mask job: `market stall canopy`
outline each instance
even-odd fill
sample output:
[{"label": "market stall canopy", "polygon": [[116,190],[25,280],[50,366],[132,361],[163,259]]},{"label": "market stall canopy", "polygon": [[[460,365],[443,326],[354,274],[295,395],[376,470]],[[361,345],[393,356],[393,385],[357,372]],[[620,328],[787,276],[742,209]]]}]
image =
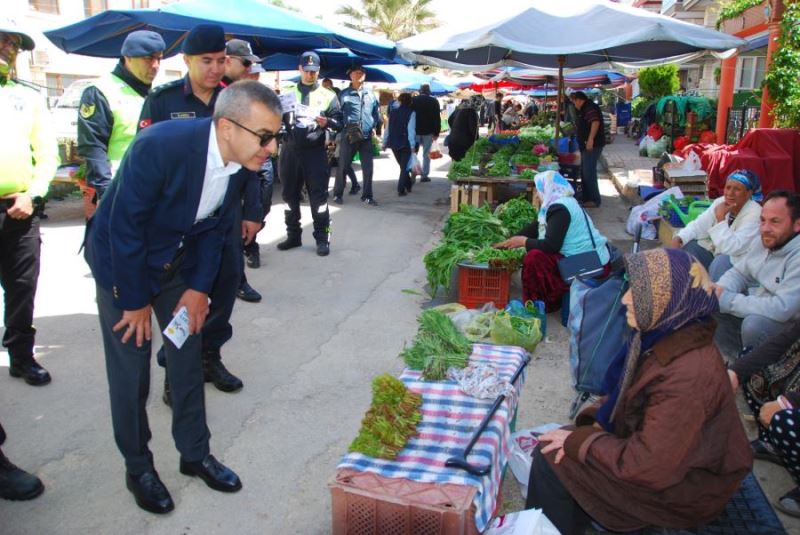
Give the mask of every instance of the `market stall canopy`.
[{"label": "market stall canopy", "polygon": [[[558,80],[558,70],[527,69],[515,67],[503,67],[475,73],[476,77],[490,82],[509,81],[524,87],[537,87],[556,84]],[[607,70],[587,70],[564,73],[564,85],[573,88],[581,88],[597,86],[607,88],[619,87],[633,78],[619,72]]]},{"label": "market stall canopy", "polygon": [[157,9],[108,10],[77,23],[45,32],[46,36],[59,48],[69,53],[99,57],[118,57],[124,39],[130,32],[145,29],[156,31],[162,35],[167,45],[166,57],[178,54],[187,32],[199,23],[218,23],[224,28],[229,37],[244,39],[250,42],[255,53],[260,56],[276,52],[300,53],[312,49],[345,47],[363,56],[393,59],[396,53],[394,42],[346,28],[329,26],[290,11],[255,0],[187,0],[182,2],[169,4]]},{"label": "market stall canopy", "polygon": [[[370,82],[377,83],[398,84],[402,86],[413,84],[427,83],[431,83],[432,77],[416,71],[411,68],[401,65],[365,65],[363,68],[366,75],[365,81]],[[349,80],[349,76],[347,73],[347,67],[337,67],[326,69],[323,65],[320,71],[320,78],[326,77],[341,80]],[[287,79],[296,82],[299,80],[299,75]]]},{"label": "market stall canopy", "polygon": [[429,84],[431,94],[437,96],[444,95],[456,92],[459,88],[456,86],[444,83],[431,77],[427,77],[430,78],[426,81],[419,80],[403,86],[402,89],[409,91],[419,91],[422,84]]},{"label": "market stall canopy", "polygon": [[[346,72],[350,67],[357,65],[361,66],[396,63],[389,59],[380,57],[359,55],[346,48],[327,49],[321,48],[314,51],[319,55],[323,76],[334,78],[339,78],[339,76],[330,76],[327,71],[346,73],[341,79],[347,79]],[[264,69],[268,71],[275,71],[296,70],[299,63],[298,53],[279,52],[263,56],[261,63]],[[397,58],[398,63],[408,63],[404,60]]]},{"label": "market stall canopy", "polygon": [[746,45],[745,41],[737,37],[641,9],[601,0],[571,0],[567,2],[554,2],[550,0],[527,0],[502,4],[504,18],[496,22],[474,28],[439,28],[397,42],[399,54],[409,61],[459,69],[480,69],[505,65],[515,65],[545,68],[581,68],[613,62],[623,65],[644,65],[653,60],[682,61],[711,51],[731,54],[735,48]]}]

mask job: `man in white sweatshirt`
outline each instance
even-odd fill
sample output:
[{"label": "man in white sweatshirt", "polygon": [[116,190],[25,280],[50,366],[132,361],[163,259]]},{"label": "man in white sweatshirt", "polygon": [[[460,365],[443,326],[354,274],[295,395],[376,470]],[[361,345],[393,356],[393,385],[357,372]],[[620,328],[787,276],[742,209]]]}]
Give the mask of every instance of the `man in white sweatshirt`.
[{"label": "man in white sweatshirt", "polygon": [[800,194],[783,190],[776,190],[767,195],[760,217],[760,241],[754,241],[747,252],[733,261],[733,267],[720,278],[715,288],[720,304],[719,324],[715,340],[722,351],[729,356],[738,354],[742,349],[755,347],[780,331],[788,321],[800,318],[800,203]]}]

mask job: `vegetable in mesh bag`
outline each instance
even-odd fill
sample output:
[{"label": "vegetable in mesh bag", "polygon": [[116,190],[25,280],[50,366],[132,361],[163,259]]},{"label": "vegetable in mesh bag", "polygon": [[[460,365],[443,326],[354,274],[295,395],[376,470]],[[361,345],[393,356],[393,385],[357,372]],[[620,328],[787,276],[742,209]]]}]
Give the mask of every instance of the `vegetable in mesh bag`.
[{"label": "vegetable in mesh bag", "polygon": [[536,318],[524,318],[512,316],[506,312],[502,311],[496,314],[492,321],[490,336],[492,341],[497,344],[518,346],[523,348],[530,352],[534,351],[536,346],[541,339],[540,319]]}]

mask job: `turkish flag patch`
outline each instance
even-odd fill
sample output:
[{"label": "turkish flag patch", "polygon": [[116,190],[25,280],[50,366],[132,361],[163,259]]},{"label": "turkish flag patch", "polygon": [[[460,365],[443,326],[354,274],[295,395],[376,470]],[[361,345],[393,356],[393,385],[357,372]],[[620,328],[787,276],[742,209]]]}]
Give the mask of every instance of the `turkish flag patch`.
[{"label": "turkish flag patch", "polygon": [[151,125],[152,123],[152,119],[151,119],[147,118],[149,119],[144,119],[139,122],[139,128],[142,129],[143,129]]}]

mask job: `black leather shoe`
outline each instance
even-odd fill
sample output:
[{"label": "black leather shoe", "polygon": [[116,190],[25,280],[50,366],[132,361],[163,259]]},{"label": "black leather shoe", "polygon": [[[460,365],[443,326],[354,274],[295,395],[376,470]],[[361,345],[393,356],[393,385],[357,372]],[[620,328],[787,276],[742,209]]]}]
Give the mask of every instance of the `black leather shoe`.
[{"label": "black leather shoe", "polygon": [[174,503],[167,489],[154,469],[135,476],[126,472],[126,486],[133,495],[138,506],[146,511],[157,514],[164,514],[168,513],[174,509]]},{"label": "black leather shoe", "polygon": [[261,294],[254,289],[246,282],[244,282],[237,291],[237,297],[243,301],[255,303],[260,302],[262,298]]},{"label": "black leather shoe", "polygon": [[366,204],[367,204],[371,206],[378,206],[379,204],[377,201],[371,198],[370,198],[366,200]]},{"label": "black leather shoe", "polygon": [[277,248],[280,250],[287,250],[298,247],[302,245],[301,239],[298,237],[287,237],[287,239],[277,244]]},{"label": "black leather shoe", "polygon": [[254,250],[254,251],[246,255],[246,263],[249,268],[253,269],[257,269],[261,266],[260,257],[260,253],[258,250]]},{"label": "black leather shoe", "polygon": [[13,358],[9,368],[9,373],[11,377],[21,378],[28,384],[34,386],[40,386],[45,385],[51,382],[51,377],[48,371],[40,365],[32,358],[22,360]]},{"label": "black leather shoe", "polygon": [[44,486],[39,478],[19,468],[9,461],[7,457],[0,450],[0,498],[17,501],[30,500],[40,495],[44,490]]},{"label": "black leather shoe", "polygon": [[362,189],[360,185],[358,184],[354,184],[349,191],[349,195],[355,195],[359,193]]},{"label": "black leather shoe", "polygon": [[333,202],[340,205],[344,204],[343,203],[343,199],[342,196],[340,196],[336,195],[335,197],[334,195]]},{"label": "black leather shoe", "polygon": [[330,252],[330,247],[328,243],[320,242],[321,243],[317,243],[317,245],[316,252],[318,256],[328,256]]},{"label": "black leather shoe", "polygon": [[237,492],[242,488],[242,484],[237,474],[214,458],[210,453],[206,458],[198,462],[188,462],[181,459],[180,464],[180,472],[185,475],[199,477],[211,488],[223,492]]},{"label": "black leather shoe", "polygon": [[422,177],[420,181],[424,183],[425,182],[431,182],[431,179],[428,177]]},{"label": "black leather shoe", "polygon": [[165,373],[163,393],[162,396],[162,400],[166,405],[170,407],[172,406],[171,399],[171,390],[167,374]]},{"label": "black leather shoe", "polygon": [[243,387],[243,381],[228,371],[219,357],[219,353],[217,351],[203,354],[203,364],[204,378],[205,382],[211,382],[218,390],[230,393],[240,391]]},{"label": "black leather shoe", "polygon": [[774,504],[775,509],[785,514],[796,518],[800,518],[800,487],[797,487],[792,490],[777,500]]},{"label": "black leather shoe", "polygon": [[771,444],[765,442],[760,439],[754,439],[750,444],[755,458],[758,459],[767,461],[778,465],[783,466],[781,459]]}]

